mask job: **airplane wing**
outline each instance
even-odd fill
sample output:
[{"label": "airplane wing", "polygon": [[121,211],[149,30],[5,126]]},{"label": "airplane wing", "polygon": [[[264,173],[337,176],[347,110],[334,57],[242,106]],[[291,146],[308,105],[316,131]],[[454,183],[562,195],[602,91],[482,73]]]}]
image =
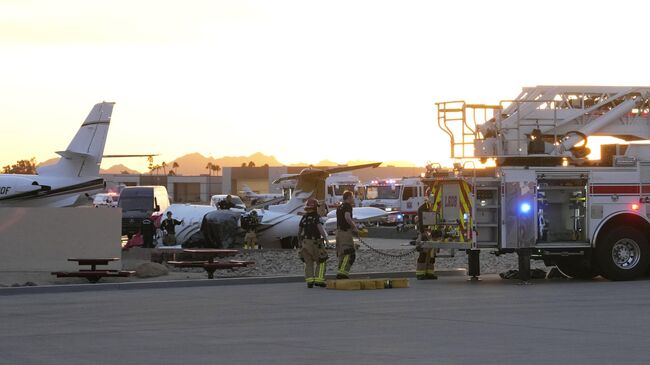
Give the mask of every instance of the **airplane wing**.
[{"label": "airplane wing", "polygon": [[276,198],[264,201],[258,202],[245,210],[248,211],[256,209],[259,209],[269,205],[273,205],[278,204],[286,200],[285,197],[279,197],[277,198]]},{"label": "airplane wing", "polygon": [[303,170],[300,174],[296,174],[291,176],[285,176],[278,179],[273,182],[274,185],[282,181],[295,180],[299,177],[316,176],[322,176],[326,177],[334,173],[356,170],[367,168],[375,168],[381,165],[381,162],[372,163],[359,165],[357,165],[336,167],[327,169],[322,169],[316,168]]},{"label": "airplane wing", "polygon": [[[360,222],[375,220],[385,217],[396,212],[388,212],[382,209],[374,207],[353,207],[353,220]],[[332,218],[336,218],[336,210],[331,210],[327,215],[328,219]]]},{"label": "airplane wing", "polygon": [[[358,223],[367,223],[380,221],[384,219],[393,213],[377,208],[373,207],[354,207],[352,215],[354,221]],[[336,211],[334,210],[328,213],[326,223],[325,221],[324,227],[326,231],[331,232],[336,229]]]},{"label": "airplane wing", "polygon": [[324,171],[331,174],[336,173],[348,171],[357,170],[367,168],[376,168],[381,165],[381,162],[375,162],[377,163],[373,163],[358,165],[348,166],[334,167],[336,168],[325,169]]},{"label": "airplane wing", "polygon": [[284,176],[273,181],[272,184],[277,184],[283,181],[295,180],[301,175],[299,174],[292,174],[290,175]]}]

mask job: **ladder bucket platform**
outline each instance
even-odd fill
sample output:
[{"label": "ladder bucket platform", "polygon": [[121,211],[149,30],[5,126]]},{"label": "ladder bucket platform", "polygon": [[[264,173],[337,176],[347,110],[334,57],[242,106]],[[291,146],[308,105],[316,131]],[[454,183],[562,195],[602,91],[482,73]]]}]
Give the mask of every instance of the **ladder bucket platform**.
[{"label": "ladder bucket platform", "polygon": [[342,290],[371,290],[395,288],[409,288],[409,280],[406,278],[395,278],[393,279],[347,279],[327,280],[327,289]]}]

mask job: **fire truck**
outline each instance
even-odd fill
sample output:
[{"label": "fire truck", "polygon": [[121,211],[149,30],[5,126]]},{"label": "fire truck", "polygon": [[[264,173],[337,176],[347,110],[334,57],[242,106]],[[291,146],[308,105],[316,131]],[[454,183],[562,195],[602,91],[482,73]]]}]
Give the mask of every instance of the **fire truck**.
[{"label": "fire truck", "polygon": [[412,178],[393,179],[383,180],[374,180],[365,186],[365,197],[362,203],[362,207],[376,207],[384,210],[388,212],[396,212],[388,217],[388,223],[398,223],[411,221],[411,219],[417,212],[418,207],[424,202],[427,191],[427,187],[419,176]]},{"label": "fire truck", "polygon": [[[531,259],[542,260],[548,266],[555,266],[568,276],[576,278],[592,278],[599,275],[611,280],[630,280],[643,276],[648,270],[650,261],[650,143],[650,87],[556,86],[525,87],[515,99],[502,101],[495,105],[474,104],[458,101],[437,103],[438,125],[450,138],[451,157],[458,161],[453,168],[428,167],[425,180],[432,186],[433,211],[425,214],[422,221],[430,228],[430,241],[425,242],[426,247],[466,250],[468,257],[468,274],[474,278],[480,276],[478,251],[486,249],[497,253],[517,253],[519,257],[520,278],[527,279]],[[600,160],[589,159],[588,138],[593,136],[614,136],[627,142],[618,144],[602,144]],[[487,163],[489,167],[481,168],[478,163]],[[646,143],[627,143],[646,139]]]},{"label": "fire truck", "polygon": [[361,200],[363,193],[363,187],[358,177],[350,174],[333,174],[326,179],[326,189],[325,202],[329,209],[335,209],[341,203],[343,194],[346,190],[354,193],[356,206],[360,206]]}]

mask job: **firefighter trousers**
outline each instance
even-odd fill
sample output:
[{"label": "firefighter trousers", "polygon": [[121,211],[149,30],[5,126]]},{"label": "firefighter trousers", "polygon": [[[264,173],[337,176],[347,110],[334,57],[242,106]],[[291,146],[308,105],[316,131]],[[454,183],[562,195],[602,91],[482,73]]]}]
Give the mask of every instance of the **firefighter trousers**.
[{"label": "firefighter trousers", "polygon": [[257,238],[257,234],[254,231],[250,231],[246,233],[244,240],[244,249],[256,249],[258,244]]},{"label": "firefighter trousers", "polygon": [[416,265],[416,278],[423,278],[435,276],[434,275],[435,254],[434,249],[423,249],[419,254]]},{"label": "firefighter trousers", "polygon": [[338,230],[336,234],[336,246],[338,261],[338,265],[337,278],[348,278],[349,276],[350,270],[356,258],[356,254],[354,244],[352,232],[348,231]]},{"label": "firefighter trousers", "polygon": [[325,284],[326,264],[326,253],[323,255],[324,248],[321,246],[319,241],[311,239],[304,239],[301,251],[301,257],[303,258],[305,265],[305,279],[308,284]]}]

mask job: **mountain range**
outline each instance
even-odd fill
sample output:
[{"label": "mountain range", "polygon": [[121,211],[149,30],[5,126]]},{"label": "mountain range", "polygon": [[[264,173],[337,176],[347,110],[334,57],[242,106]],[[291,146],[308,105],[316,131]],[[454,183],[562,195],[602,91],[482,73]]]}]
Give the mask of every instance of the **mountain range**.
[{"label": "mountain range", "polygon": [[[285,164],[279,161],[273,156],[257,152],[248,156],[226,156],[217,158],[213,157],[207,157],[195,152],[187,154],[170,161],[165,161],[166,166],[165,171],[169,171],[175,162],[179,165],[175,172],[179,175],[199,175],[208,173],[206,166],[210,163],[217,165],[221,168],[226,167],[238,167],[244,164],[248,165],[252,161],[258,167],[266,165],[271,166],[335,166],[340,165],[333,161],[327,160],[323,160],[315,164],[303,163]],[[116,164],[99,172],[109,174],[120,174],[125,172],[132,174],[146,173],[149,171],[139,171],[130,168],[122,164]],[[413,163],[405,161],[390,161],[384,163],[383,166],[415,167]],[[56,162],[59,158],[53,158],[40,163],[36,166],[43,166],[52,164]],[[348,165],[369,163],[376,161],[352,160],[347,163]],[[161,166],[163,162],[154,158],[154,164]],[[159,169],[158,173],[164,172]]]}]

